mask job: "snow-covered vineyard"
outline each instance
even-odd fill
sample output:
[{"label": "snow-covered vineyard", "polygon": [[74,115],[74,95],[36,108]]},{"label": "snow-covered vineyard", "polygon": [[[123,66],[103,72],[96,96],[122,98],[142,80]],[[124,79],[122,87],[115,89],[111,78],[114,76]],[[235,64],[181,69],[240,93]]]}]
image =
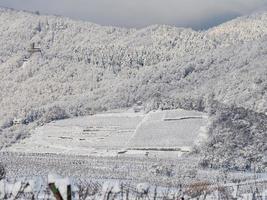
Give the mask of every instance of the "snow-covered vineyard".
[{"label": "snow-covered vineyard", "polygon": [[[216,195],[235,195],[239,195],[240,199],[252,199],[252,194],[260,196],[267,190],[266,174],[241,172],[231,172],[212,170],[199,170],[196,159],[192,158],[171,159],[135,158],[124,158],[102,157],[102,158],[83,156],[47,154],[0,153],[0,157],[6,167],[6,176],[11,184],[21,179],[25,184],[29,180],[42,180],[42,191],[47,193],[48,184],[47,174],[51,173],[60,174],[66,177],[71,177],[74,191],[78,194],[76,186],[80,186],[80,190],[86,190],[86,186],[91,187],[90,190],[94,190],[97,185],[97,194],[93,194],[92,200],[98,195],[108,194],[107,190],[103,193],[103,187],[107,189],[105,184],[111,184],[108,189],[120,188],[122,183],[126,196],[128,187],[130,195],[136,197],[140,195],[147,199],[147,195],[151,198],[155,195],[155,186],[157,189],[157,199],[167,199],[162,196],[167,195],[171,199],[176,199],[182,195],[211,195],[210,199],[217,199]],[[138,189],[138,185],[145,184],[149,189],[149,194],[143,194]],[[116,194],[111,194],[116,196],[119,200],[122,194],[118,189],[114,189]],[[52,195],[49,191],[46,195]],[[220,198],[224,200],[229,198]]]},{"label": "snow-covered vineyard", "polygon": [[19,199],[23,200],[28,199],[36,199],[45,200],[54,199],[58,200],[62,199],[67,200],[77,200],[84,199],[89,200],[93,199],[102,200],[133,200],[137,199],[170,200],[178,200],[183,198],[195,200],[203,199],[210,200],[228,199],[245,200],[265,200],[267,197],[267,179],[249,181],[227,184],[218,183],[214,184],[207,182],[196,182],[189,185],[181,184],[176,187],[163,187],[152,185],[145,183],[134,184],[130,182],[112,181],[93,181],[82,179],[78,179],[63,178],[57,175],[49,174],[46,178],[36,177],[30,179],[24,178],[20,178],[20,180],[0,180],[0,198],[4,200],[7,199]]},{"label": "snow-covered vineyard", "polygon": [[76,118],[56,121],[35,129],[32,136],[2,151],[38,153],[61,153],[81,155],[106,156],[141,156],[168,157],[172,156],[177,157],[184,152],[188,152],[194,145],[198,143],[206,137],[206,126],[208,122],[206,114],[194,111],[179,110],[161,111],[156,111],[147,113],[141,112],[134,112],[133,110],[98,114],[90,116]]}]

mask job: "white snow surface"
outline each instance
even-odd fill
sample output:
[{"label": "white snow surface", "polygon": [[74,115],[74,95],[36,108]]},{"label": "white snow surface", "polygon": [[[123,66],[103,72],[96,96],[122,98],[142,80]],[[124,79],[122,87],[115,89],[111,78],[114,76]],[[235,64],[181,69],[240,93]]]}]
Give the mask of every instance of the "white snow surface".
[{"label": "white snow surface", "polygon": [[[120,113],[107,113],[56,121],[37,128],[32,133],[30,137],[4,150],[9,151],[35,153],[58,153],[101,156],[117,156],[120,151],[130,156],[131,155],[143,154],[148,150],[174,149],[175,151],[184,150],[188,151],[193,146],[201,132],[201,128],[208,122],[204,113],[189,111],[178,109],[179,110],[161,111],[153,111],[146,114],[142,112],[136,113],[128,111],[123,111]],[[165,119],[172,120],[174,121],[165,121]],[[170,152],[170,155],[175,153]],[[197,116],[199,118],[193,118]],[[177,152],[174,154],[177,156]]]},{"label": "white snow surface", "polygon": [[177,110],[169,110],[167,111],[162,111],[150,112],[147,117],[145,121],[139,125],[134,134],[132,138],[128,143],[129,147],[134,148],[152,148],[156,149],[165,148],[174,148],[186,150],[190,149],[197,141],[195,140],[199,135],[201,131],[201,127],[207,125],[206,116],[202,113],[193,111]]}]

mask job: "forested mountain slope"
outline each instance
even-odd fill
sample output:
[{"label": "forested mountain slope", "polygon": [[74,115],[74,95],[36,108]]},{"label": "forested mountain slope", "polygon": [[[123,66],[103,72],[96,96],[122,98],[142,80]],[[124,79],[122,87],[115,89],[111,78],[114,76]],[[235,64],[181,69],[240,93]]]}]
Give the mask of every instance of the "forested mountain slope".
[{"label": "forested mountain slope", "polygon": [[[196,31],[188,29],[159,25],[155,25],[142,29],[127,29],[111,27],[105,27],[90,23],[54,16],[42,16],[31,13],[0,8],[0,126],[2,126],[2,135],[7,139],[0,141],[5,144],[19,137],[6,134],[12,129],[12,118],[21,118],[26,122],[40,121],[47,122],[51,120],[74,116],[89,114],[93,112],[125,107],[129,107],[141,102],[147,109],[168,108],[183,108],[201,110],[207,109],[207,98],[211,96],[216,100],[227,105],[235,105],[263,113],[267,112],[267,12],[262,12],[246,17],[242,17],[205,31]],[[27,50],[33,41],[36,46],[41,48],[41,53],[29,54]]]}]

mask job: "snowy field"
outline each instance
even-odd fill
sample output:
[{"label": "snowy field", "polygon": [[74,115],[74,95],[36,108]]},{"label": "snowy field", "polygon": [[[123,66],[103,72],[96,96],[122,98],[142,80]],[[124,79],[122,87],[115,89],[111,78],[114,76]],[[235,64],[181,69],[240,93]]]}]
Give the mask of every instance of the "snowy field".
[{"label": "snowy field", "polygon": [[202,113],[194,111],[176,110],[170,110],[166,111],[158,111],[149,113],[137,127],[132,139],[128,143],[129,147],[136,149],[146,149],[167,150],[165,149],[173,150],[190,151],[191,147],[205,137],[205,127],[207,122],[206,118],[208,118]]},{"label": "snowy field", "polygon": [[7,174],[7,178],[18,179],[21,177],[47,177],[48,173],[53,173],[71,177],[77,180],[84,179],[95,181],[115,180],[122,181],[131,182],[132,184],[146,182],[153,185],[164,186],[170,186],[175,187],[181,184],[190,184],[190,183],[198,180],[211,183],[241,181],[265,179],[267,174],[242,172],[230,172],[226,174],[219,170],[203,170],[199,168],[198,163],[199,159],[196,157],[182,157],[175,159],[164,159],[148,157],[144,158],[134,157],[97,157],[89,156],[69,155],[63,154],[59,155],[53,154],[39,154],[2,152],[0,155],[0,159],[6,168]]},{"label": "snowy field", "polygon": [[204,113],[181,110],[172,110],[170,111],[153,111],[148,113],[128,111],[120,112],[98,114],[89,116],[63,120],[53,122],[38,128],[33,131],[30,137],[4,150],[5,151],[16,152],[70,154],[79,155],[106,156],[148,156],[148,154],[153,156],[176,157],[185,151],[190,151],[190,148],[205,136],[205,126],[207,122],[207,118]]},{"label": "snowy field", "polygon": [[143,114],[127,113],[108,113],[106,114],[100,114],[96,115],[63,120],[50,123],[41,127],[39,127],[32,132],[32,136],[7,149],[7,151],[44,153],[58,153],[90,155],[100,155],[102,154],[109,155],[113,149],[120,149],[124,147],[128,139],[134,131],[136,126],[143,119]]}]

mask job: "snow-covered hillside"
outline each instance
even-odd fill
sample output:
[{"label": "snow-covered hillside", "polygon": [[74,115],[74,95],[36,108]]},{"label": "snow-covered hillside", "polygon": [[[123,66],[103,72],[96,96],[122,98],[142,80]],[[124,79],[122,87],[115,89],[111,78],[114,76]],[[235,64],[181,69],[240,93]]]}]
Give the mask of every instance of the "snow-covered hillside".
[{"label": "snow-covered hillside", "polygon": [[172,157],[176,158],[180,155],[191,150],[195,143],[199,143],[201,139],[205,139],[206,134],[205,127],[207,123],[207,119],[205,114],[200,112],[180,110],[162,111],[152,111],[146,114],[141,112],[137,113],[130,110],[122,112],[97,114],[90,116],[78,117],[69,119],[54,121],[32,131],[31,137],[23,140],[3,150],[9,152],[46,153],[65,154],[70,155],[84,155],[114,157],[122,156],[127,157],[160,157],[167,158]]},{"label": "snow-covered hillside", "polygon": [[[156,25],[141,29],[127,29],[111,27],[105,27],[86,22],[72,20],[67,18],[52,16],[41,16],[36,14],[0,8],[0,128],[0,146],[7,145],[27,135],[29,127],[36,121],[40,124],[59,119],[90,114],[95,112],[143,104],[147,110],[160,108],[167,109],[180,108],[193,109],[202,111],[207,109],[207,101],[211,96],[216,100],[227,105],[235,105],[258,112],[267,113],[267,12],[258,13],[251,16],[242,17],[205,31],[198,32],[193,30],[160,25]],[[41,52],[30,55],[28,51],[31,43],[40,48]],[[13,118],[21,118],[23,123],[31,123],[27,126],[21,125],[13,126]]]}]

